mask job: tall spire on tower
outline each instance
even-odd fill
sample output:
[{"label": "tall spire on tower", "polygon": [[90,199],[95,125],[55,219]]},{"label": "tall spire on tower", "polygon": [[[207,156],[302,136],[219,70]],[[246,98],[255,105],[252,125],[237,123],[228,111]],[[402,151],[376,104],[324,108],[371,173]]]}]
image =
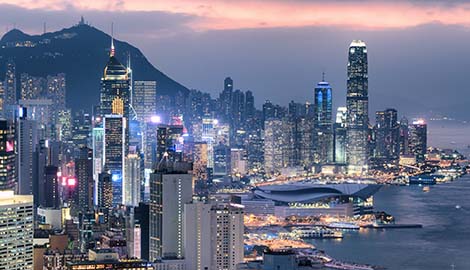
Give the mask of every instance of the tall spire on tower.
[{"label": "tall spire on tower", "polygon": [[111,44],[110,57],[113,57],[115,53],[114,40],[113,34],[114,36],[113,29],[113,24],[112,22],[111,29]]}]

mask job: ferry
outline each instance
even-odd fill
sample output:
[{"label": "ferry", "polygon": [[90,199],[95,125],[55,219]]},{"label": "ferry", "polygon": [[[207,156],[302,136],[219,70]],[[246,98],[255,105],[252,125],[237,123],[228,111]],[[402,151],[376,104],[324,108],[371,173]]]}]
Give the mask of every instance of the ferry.
[{"label": "ferry", "polygon": [[409,178],[409,184],[412,185],[432,185],[436,184],[436,178],[430,175],[426,174],[419,174],[421,175],[411,176]]},{"label": "ferry", "polygon": [[338,238],[343,238],[343,234],[342,232],[322,227],[300,227],[300,228],[293,229],[292,234],[300,238],[315,238],[320,239],[333,238],[337,239]]},{"label": "ferry", "polygon": [[334,222],[329,224],[328,223],[327,227],[332,229],[347,230],[359,230],[360,228],[361,227],[353,223],[349,222]]}]

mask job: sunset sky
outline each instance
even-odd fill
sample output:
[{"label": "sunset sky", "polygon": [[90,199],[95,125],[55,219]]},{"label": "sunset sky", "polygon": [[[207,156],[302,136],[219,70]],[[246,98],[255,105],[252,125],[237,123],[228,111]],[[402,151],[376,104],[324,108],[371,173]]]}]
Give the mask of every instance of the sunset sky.
[{"label": "sunset sky", "polygon": [[44,21],[49,32],[76,24],[82,14],[91,25],[110,33],[110,24],[114,22],[115,36],[140,48],[155,66],[189,88],[194,88],[215,94],[220,91],[224,76],[232,76],[236,88],[254,91],[258,106],[266,99],[285,104],[292,99],[298,101],[312,100],[312,90],[324,70],[334,90],[335,106],[344,105],[345,99],[347,48],[352,39],[363,39],[367,43],[369,52],[371,111],[394,106],[400,111],[415,115],[432,112],[447,114],[451,112],[460,117],[470,119],[470,114],[466,108],[470,95],[470,2],[464,1],[403,0],[391,1],[324,1],[310,0],[216,1],[164,0],[78,1],[34,0],[0,1],[0,26],[6,31],[15,27],[31,34],[42,33]]}]

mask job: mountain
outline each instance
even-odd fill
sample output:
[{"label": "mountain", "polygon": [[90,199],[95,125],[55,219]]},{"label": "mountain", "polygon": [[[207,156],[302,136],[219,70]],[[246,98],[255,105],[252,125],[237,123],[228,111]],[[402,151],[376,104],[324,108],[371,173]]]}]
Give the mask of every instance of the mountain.
[{"label": "mountain", "polygon": [[[109,58],[110,42],[111,37],[98,29],[82,23],[56,32],[45,33],[41,35],[28,35],[17,29],[12,30],[5,34],[0,41],[0,74],[5,74],[6,62],[11,59],[16,63],[17,86],[20,87],[19,79],[21,73],[27,73],[33,76],[41,76],[54,75],[58,73],[66,73],[67,91],[66,95],[67,105],[74,110],[83,109],[89,110],[94,105],[99,104],[100,82],[104,68]],[[149,62],[139,49],[126,42],[115,40],[116,56],[125,66],[130,53],[134,80],[155,80],[157,84],[157,94],[175,96],[178,92],[186,95],[189,90],[160,71]]]}]

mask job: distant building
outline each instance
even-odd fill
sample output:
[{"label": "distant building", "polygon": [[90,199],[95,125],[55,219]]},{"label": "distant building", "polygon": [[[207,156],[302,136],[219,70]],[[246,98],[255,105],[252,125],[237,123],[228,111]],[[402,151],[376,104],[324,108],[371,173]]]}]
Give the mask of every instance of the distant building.
[{"label": "distant building", "polygon": [[346,107],[338,107],[336,116],[336,120],[333,126],[334,136],[334,159],[335,163],[342,164],[346,164],[347,161],[346,156],[347,134],[346,123],[346,117],[347,111]]},{"label": "distant building", "polygon": [[410,151],[416,158],[416,162],[422,162],[425,160],[425,156],[427,149],[427,125],[424,120],[420,119],[419,120],[413,121],[409,128],[409,135],[410,133],[409,141],[409,145]]},{"label": "distant building", "polygon": [[400,153],[399,146],[399,126],[397,116],[397,111],[394,109],[386,109],[385,111],[376,111],[376,123],[374,128],[375,134],[375,145],[374,158],[377,159],[383,163],[393,164],[397,165]]},{"label": "distant building", "polygon": [[[0,190],[14,190],[15,188],[17,176],[17,169],[18,169],[16,161],[17,158],[15,152],[15,131],[14,124],[9,120],[0,120],[0,185]],[[26,193],[28,195],[32,193]],[[29,153],[32,155],[32,152]]]},{"label": "distant building", "polygon": [[132,104],[138,119],[141,123],[146,123],[150,121],[152,116],[155,116],[156,112],[156,95],[157,90],[156,81],[134,81]]},{"label": "distant building", "polygon": [[33,198],[29,195],[14,195],[13,191],[0,191],[0,223],[3,227],[2,232],[0,250],[0,269],[19,270],[33,270],[33,232],[34,228],[33,219]]},{"label": "distant building", "polygon": [[367,51],[366,44],[360,40],[353,40],[349,48],[348,63],[347,69],[348,73],[347,86],[347,97],[346,101],[347,105],[347,153],[348,173],[353,174],[361,174],[367,172],[368,166],[368,127],[369,123],[368,112],[368,72]]},{"label": "distant building", "polygon": [[130,151],[125,160],[125,166],[124,185],[123,189],[124,197],[124,205],[131,206],[137,206],[141,200],[140,193],[141,195],[141,182],[143,179],[143,169],[141,166],[141,158],[135,150],[131,153]]},{"label": "distant building", "polygon": [[85,211],[93,209],[93,204],[94,192],[93,169],[92,150],[88,148],[82,148],[80,157],[75,160],[75,174],[77,185],[77,192],[76,203],[79,210]]},{"label": "distant building", "polygon": [[406,117],[402,117],[399,124],[399,143],[400,155],[408,155],[409,153],[409,125],[408,120]]}]

